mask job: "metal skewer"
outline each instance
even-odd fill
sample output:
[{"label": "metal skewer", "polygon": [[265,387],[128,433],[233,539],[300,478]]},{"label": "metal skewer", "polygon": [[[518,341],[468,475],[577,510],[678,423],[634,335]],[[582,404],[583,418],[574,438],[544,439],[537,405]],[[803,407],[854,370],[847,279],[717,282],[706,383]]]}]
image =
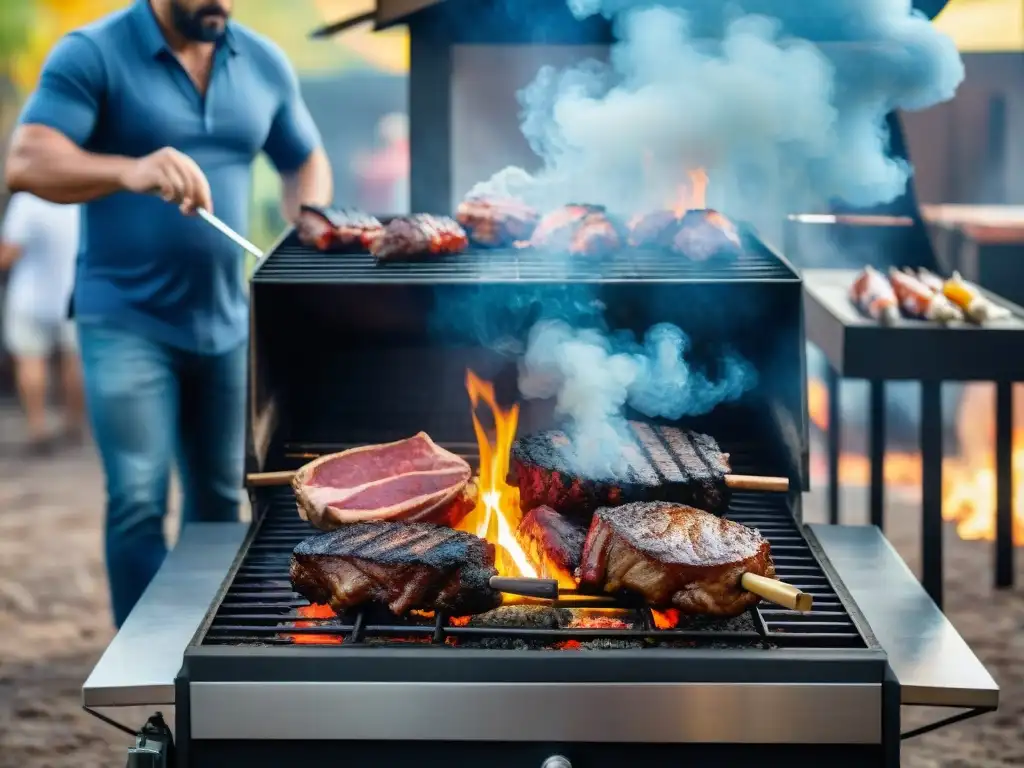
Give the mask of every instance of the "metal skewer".
[{"label": "metal skewer", "polygon": [[201,207],[196,209],[197,215],[202,219],[249,253],[258,259],[262,260],[264,256],[264,252],[251,242],[238,233],[213,214],[204,208]]}]

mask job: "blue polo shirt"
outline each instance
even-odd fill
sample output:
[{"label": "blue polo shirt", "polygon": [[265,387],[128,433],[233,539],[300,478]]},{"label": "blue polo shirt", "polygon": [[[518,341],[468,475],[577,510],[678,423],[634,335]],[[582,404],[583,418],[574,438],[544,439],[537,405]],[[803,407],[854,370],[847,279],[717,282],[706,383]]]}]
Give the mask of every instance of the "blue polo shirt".
[{"label": "blue polo shirt", "polygon": [[[282,174],[298,170],[321,140],[301,97],[295,73],[277,45],[232,21],[218,48],[206,96],[201,95],[168,47],[147,0],[137,0],[132,6],[64,37],[46,60],[38,87],[25,106],[19,122],[53,127],[89,152],[141,157],[169,145],[195,159],[209,180],[215,214],[239,232],[247,232],[252,162],[263,150]],[[95,322],[134,329],[159,342],[193,352],[215,354],[233,349],[247,337],[248,303],[242,250],[199,218],[183,216],[176,207],[155,196],[119,193],[83,205],[81,242],[74,292],[74,313],[79,322]]]}]

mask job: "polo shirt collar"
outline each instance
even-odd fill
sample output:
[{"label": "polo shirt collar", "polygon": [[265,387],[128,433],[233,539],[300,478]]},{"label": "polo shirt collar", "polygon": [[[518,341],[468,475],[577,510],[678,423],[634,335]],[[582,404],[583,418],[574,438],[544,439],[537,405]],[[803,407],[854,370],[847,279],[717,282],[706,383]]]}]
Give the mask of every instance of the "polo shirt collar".
[{"label": "polo shirt collar", "polygon": [[[166,52],[171,52],[151,6],[150,0],[136,0],[131,12],[136,20],[138,28],[142,36],[142,42],[146,53],[155,58]],[[231,54],[237,54],[238,50],[237,41],[233,29],[233,22],[229,21],[222,42]]]}]

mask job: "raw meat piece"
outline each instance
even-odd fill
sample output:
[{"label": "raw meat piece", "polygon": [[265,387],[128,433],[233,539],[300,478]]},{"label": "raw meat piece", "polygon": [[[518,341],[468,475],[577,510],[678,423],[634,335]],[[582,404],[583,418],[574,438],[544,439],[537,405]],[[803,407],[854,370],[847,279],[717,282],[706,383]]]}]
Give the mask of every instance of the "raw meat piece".
[{"label": "raw meat piece", "polygon": [[468,245],[468,238],[462,227],[453,219],[425,214],[414,215],[395,218],[385,227],[383,235],[371,246],[371,252],[380,261],[414,260],[436,255],[455,254],[464,251]]},{"label": "raw meat piece", "polygon": [[668,426],[629,422],[637,443],[623,447],[623,463],[626,468],[621,479],[583,477],[572,469],[571,442],[564,433],[553,431],[536,433],[517,439],[512,447],[510,476],[519,489],[521,507],[526,510],[545,505],[563,514],[588,519],[595,508],[643,500],[668,500],[689,504],[719,514],[726,513],[731,495],[724,478],[731,471],[726,454],[722,453],[713,437]]},{"label": "raw meat piece", "polygon": [[579,566],[587,530],[585,525],[564,516],[547,506],[540,506],[529,511],[521,520],[516,533],[517,539],[529,558],[538,568],[538,578],[557,578],[562,575],[572,576]]},{"label": "raw meat piece", "polygon": [[300,515],[322,530],[330,530],[344,524],[373,520],[393,520],[445,523],[453,526],[474,507],[476,489],[470,484],[471,468],[465,460],[435,444],[426,433],[421,432],[411,438],[387,444],[363,446],[320,457],[301,468],[292,479]]},{"label": "raw meat piece", "polygon": [[745,572],[775,579],[769,543],[758,531],[691,507],[664,502],[653,502],[598,509],[594,515],[584,548],[580,576],[580,590],[612,593],[627,591],[641,595],[654,608],[675,608],[684,614],[725,618],[739,615],[757,603],[760,597],[742,588],[741,581]]},{"label": "raw meat piece", "polygon": [[509,246],[518,241],[529,240],[540,217],[537,211],[512,198],[484,199],[475,198],[466,200],[459,205],[456,214],[456,220],[467,232],[472,243],[487,247],[502,247]]},{"label": "raw meat piece", "polygon": [[383,232],[383,225],[376,218],[355,210],[335,210],[303,205],[296,226],[299,239],[303,244],[321,251],[360,252],[366,253]]},{"label": "raw meat piece", "polygon": [[328,605],[338,614],[371,602],[385,603],[396,616],[413,610],[441,611],[456,616],[483,613],[501,604],[501,594],[490,588],[489,579],[496,575],[494,545],[478,537],[446,527],[423,523],[402,523],[382,521],[349,525],[310,537],[294,548],[290,568],[292,588],[311,602]]}]

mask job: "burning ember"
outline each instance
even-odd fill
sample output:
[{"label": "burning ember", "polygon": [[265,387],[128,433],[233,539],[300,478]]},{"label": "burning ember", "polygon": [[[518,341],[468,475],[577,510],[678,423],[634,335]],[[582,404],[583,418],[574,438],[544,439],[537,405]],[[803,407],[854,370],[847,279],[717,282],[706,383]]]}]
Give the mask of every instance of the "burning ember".
[{"label": "burning ember", "polygon": [[[962,455],[946,458],[943,463],[943,519],[955,523],[958,536],[965,540],[996,540],[996,486],[994,444],[991,416],[994,412],[990,387],[983,385],[967,385],[957,420],[957,429]],[[1013,541],[1018,546],[1024,545],[1024,428],[1015,427],[1012,466],[1014,485],[1013,512]],[[884,478],[886,486],[919,489],[921,481],[920,455],[913,453],[889,453],[885,457]],[[867,457],[844,452],[839,458],[839,477],[842,484],[865,486],[869,483],[870,469]],[[808,383],[809,412],[812,423],[823,431],[828,429],[828,390],[822,381],[812,377]]]},{"label": "burning ember", "polygon": [[[297,614],[301,617],[308,620],[295,621],[295,628],[301,628],[321,626],[324,620],[332,620],[336,619],[335,613],[330,607],[325,605],[312,604],[297,608]],[[327,635],[304,633],[286,635],[294,644],[341,644],[343,640],[343,635]]]},{"label": "burning ember", "polygon": [[[473,409],[473,423],[479,448],[480,466],[478,501],[473,511],[459,524],[458,529],[480,536],[496,546],[496,567],[500,575],[512,577],[537,577],[536,570],[516,539],[515,533],[522,516],[519,504],[519,489],[506,483],[509,466],[510,453],[518,422],[518,404],[504,411],[497,403],[492,383],[479,379],[472,371],[467,371],[466,386]],[[491,441],[476,412],[481,401],[490,408],[494,425],[494,442]]]}]

